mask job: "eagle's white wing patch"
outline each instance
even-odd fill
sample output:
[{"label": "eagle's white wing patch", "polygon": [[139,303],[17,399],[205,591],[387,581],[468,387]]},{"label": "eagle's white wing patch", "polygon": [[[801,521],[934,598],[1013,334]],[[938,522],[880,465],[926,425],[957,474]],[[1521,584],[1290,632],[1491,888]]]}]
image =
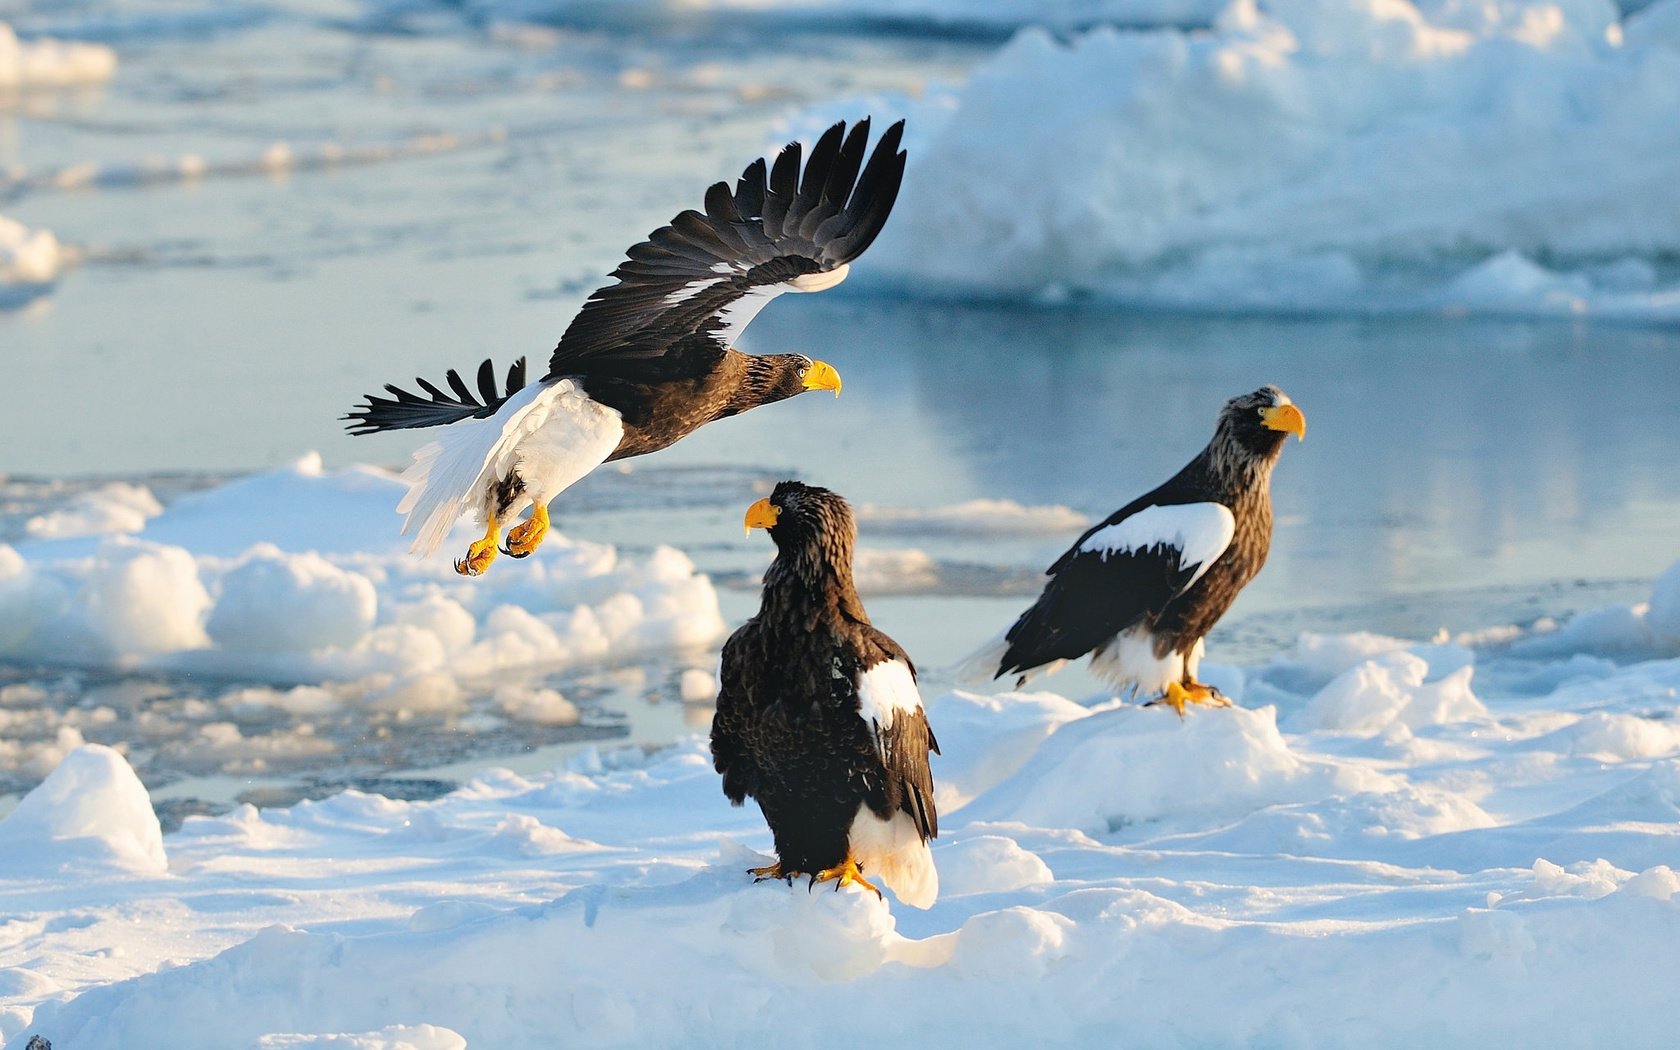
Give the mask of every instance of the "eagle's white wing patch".
[{"label": "eagle's white wing patch", "polygon": [[1180,567],[1196,569],[1184,588],[1192,586],[1228,548],[1235,532],[1234,516],[1229,508],[1215,501],[1188,504],[1151,506],[1091,534],[1080,546],[1081,552],[1096,553],[1102,558],[1160,547],[1175,549],[1180,553]]},{"label": "eagle's white wing patch", "polygon": [[914,678],[908,665],[903,660],[893,659],[875,665],[860,676],[857,685],[860,716],[873,733],[878,751],[883,749],[882,736],[893,724],[897,715],[922,711],[922,704]]},{"label": "eagle's white wing patch", "polygon": [[843,264],[835,269],[800,276],[785,282],[753,288],[721,310],[718,315],[724,326],[718,336],[724,346],[732,346],[759,312],[772,300],[785,292],[815,292],[834,287],[843,281],[849,273],[849,264]]},{"label": "eagle's white wing patch", "polygon": [[[912,817],[901,809],[884,821],[862,804],[849,830],[848,844],[867,874],[878,875],[904,903],[920,908],[930,908],[938,894],[938,878],[927,843],[922,838]],[[892,659],[876,665],[859,676],[857,687],[860,716],[869,728],[878,754],[886,762],[887,733],[898,719],[924,711],[911,668],[902,660]]]},{"label": "eagle's white wing patch", "polygon": [[[411,550],[424,556],[436,550],[461,515],[481,510],[489,483],[506,476],[518,463],[533,497],[547,501],[604,461],[623,436],[620,413],[590,399],[572,379],[561,379],[549,384],[532,384],[515,393],[489,418],[464,420],[447,426],[440,437],[415,452],[412,463],[401,475],[410,487],[397,509],[407,515],[403,532],[417,532]],[[528,459],[541,457],[542,463],[534,470],[525,466]]]}]

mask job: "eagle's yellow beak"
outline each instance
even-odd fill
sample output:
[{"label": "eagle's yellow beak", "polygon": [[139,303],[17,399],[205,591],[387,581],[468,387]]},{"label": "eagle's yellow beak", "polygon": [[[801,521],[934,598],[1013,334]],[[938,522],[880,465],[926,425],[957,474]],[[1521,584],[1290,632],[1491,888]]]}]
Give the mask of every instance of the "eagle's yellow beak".
[{"label": "eagle's yellow beak", "polygon": [[808,390],[832,390],[837,398],[841,394],[842,381],[836,368],[822,361],[813,361],[803,380],[803,387]]},{"label": "eagle's yellow beak", "polygon": [[1285,404],[1279,406],[1261,409],[1260,413],[1263,424],[1268,429],[1294,434],[1298,440],[1304,440],[1306,425],[1303,414],[1295,404]]},{"label": "eagle's yellow beak", "polygon": [[744,521],[745,531],[749,535],[753,528],[770,528],[776,525],[781,510],[771,504],[769,498],[762,498],[751,505],[747,510]]}]

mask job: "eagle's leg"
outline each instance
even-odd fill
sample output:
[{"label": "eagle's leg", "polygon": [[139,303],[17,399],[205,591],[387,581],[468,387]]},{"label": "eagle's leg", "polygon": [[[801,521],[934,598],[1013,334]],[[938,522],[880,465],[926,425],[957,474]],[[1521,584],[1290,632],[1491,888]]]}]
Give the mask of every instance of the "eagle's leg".
[{"label": "eagle's leg", "polygon": [[883,897],[880,889],[865,879],[854,858],[849,855],[844,862],[834,867],[822,870],[812,877],[811,887],[818,883],[835,882],[837,892],[841,887],[851,884],[860,885],[874,892],[879,897]]},{"label": "eagle's leg", "polygon": [[785,868],[779,860],[774,865],[747,869],[747,873],[753,875],[755,883],[775,879],[791,883],[792,879],[804,873],[790,868]]},{"label": "eagle's leg", "polygon": [[1183,683],[1171,681],[1161,696],[1145,706],[1160,704],[1172,707],[1182,719],[1187,704],[1196,704],[1220,707],[1232,707],[1231,701],[1220,693],[1218,689],[1210,685],[1196,681],[1192,678]]},{"label": "eagle's leg", "polygon": [[500,531],[496,513],[492,509],[486,511],[486,531],[484,536],[470,545],[466,557],[454,562],[455,570],[460,574],[470,576],[480,576],[488,567],[496,556]]},{"label": "eagle's leg", "polygon": [[546,504],[535,503],[531,517],[508,531],[506,544],[501,550],[513,558],[525,558],[535,551],[545,537],[550,525],[550,520]]}]

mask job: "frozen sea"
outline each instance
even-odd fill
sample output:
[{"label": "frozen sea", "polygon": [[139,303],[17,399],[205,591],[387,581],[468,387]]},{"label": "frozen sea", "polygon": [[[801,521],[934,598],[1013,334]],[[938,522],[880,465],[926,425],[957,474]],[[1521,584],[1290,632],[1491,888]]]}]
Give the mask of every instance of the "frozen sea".
[{"label": "frozen sea", "polygon": [[[1346,962],[1309,952],[1307,933],[1344,952],[1351,936],[1402,971],[1437,948],[1487,996],[1565,987],[1595,955],[1554,950],[1609,931],[1658,964],[1674,919],[1675,643],[1661,626],[1680,584],[1652,585],[1680,554],[1680,330],[1659,300],[1673,254],[1612,246],[1549,273],[1618,273],[1659,308],[1637,311],[1476,309],[1294,294],[1212,310],[1207,286],[1148,296],[1103,295],[1108,276],[1038,288],[906,278],[926,246],[882,245],[836,293],[782,297],[751,326],[745,350],[807,352],[841,370],[844,396],[802,398],[705,429],[669,451],[591,476],[554,505],[562,542],[529,563],[499,562],[481,587],[401,554],[394,480],[414,437],[349,438],[336,417],[380,384],[546,352],[625,247],[814,118],[921,112],[972,140],[982,107],[960,87],[981,68],[1011,84],[1038,45],[1010,44],[1011,5],[875,3],[861,22],[814,3],[791,15],[749,5],[0,3],[24,44],[47,37],[111,47],[118,61],[108,81],[0,92],[0,215],[55,235],[67,250],[53,280],[14,286],[0,318],[0,814],[70,756],[64,790],[122,807],[148,797],[170,834],[154,852],[133,813],[79,826],[64,793],[26,809],[0,845],[45,856],[1,888],[0,1042],[21,1041],[37,1008],[88,1045],[124,1045],[119,1019],[211,1000],[250,1008],[250,1028],[206,1029],[202,1045],[303,1046],[273,1033],[386,1032],[350,1046],[456,1046],[421,1019],[518,1047],[523,1029],[479,1001],[428,1014],[425,991],[355,986],[404,1006],[387,1018],[318,998],[322,1028],[291,1010],[283,980],[246,996],[239,968],[306,969],[345,949],[379,966],[408,951],[446,969],[453,939],[496,981],[508,922],[531,920],[566,945],[574,906],[593,917],[607,886],[643,912],[594,934],[593,951],[630,959],[674,924],[673,982],[707,971],[715,911],[744,958],[803,952],[782,931],[808,924],[834,953],[799,985],[910,968],[976,983],[1046,979],[1044,996],[1079,998],[1059,963],[1136,955],[1154,966],[1199,957],[1198,930],[1247,959],[1285,952],[1331,1000]],[[756,903],[722,881],[758,842],[755,814],[725,814],[701,759],[718,644],[753,609],[768,542],[739,528],[746,505],[790,475],[837,489],[860,507],[863,592],[874,620],[915,655],[947,753],[954,836],[937,855],[956,909],[893,924],[869,904]],[[1277,468],[1272,560],[1208,641],[1211,672],[1251,709],[1227,725],[1195,718],[1175,740],[1074,668],[1044,683],[1061,694],[986,700],[956,691],[950,668],[1031,600],[1043,569],[1084,526],[1164,478],[1204,445],[1222,399],[1269,382],[1288,390],[1310,423]],[[1203,1010],[1226,1027],[1154,1018],[1150,1045],[1313,1045],[1310,996],[1297,1013]],[[613,997],[560,1010],[594,1044],[679,1042],[690,1007]],[[58,891],[55,855],[43,845],[70,828],[113,848],[112,898]],[[1182,5],[1055,4],[1061,34],[1101,18],[1204,26],[1215,13]],[[1451,1027],[1470,1010],[1406,986],[1396,1002],[1445,1002],[1381,1033],[1531,1035],[1546,1023]],[[175,890],[150,883],[164,850],[190,901],[151,945],[110,931]],[[1494,910],[1555,898],[1611,902],[1589,916]],[[1083,754],[1122,756],[1131,780],[1079,779]],[[1167,934],[1149,943],[1106,940],[1112,915]],[[1183,768],[1202,778],[1174,805],[1149,790]],[[750,1000],[726,967],[700,991]],[[1095,1044],[1099,1019],[1081,1018],[1059,1034]],[[564,980],[592,980],[545,956],[531,964]]]}]

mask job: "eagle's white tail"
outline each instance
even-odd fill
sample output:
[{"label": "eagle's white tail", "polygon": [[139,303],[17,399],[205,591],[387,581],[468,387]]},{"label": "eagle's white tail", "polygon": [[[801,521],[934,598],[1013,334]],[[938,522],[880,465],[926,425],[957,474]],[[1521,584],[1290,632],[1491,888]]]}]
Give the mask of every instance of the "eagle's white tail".
[{"label": "eagle's white tail", "polygon": [[[953,669],[953,676],[959,684],[979,688],[993,683],[1003,659],[1009,648],[1006,629],[958,663]],[[1023,672],[1004,676],[1003,680],[1012,688],[1024,684],[1044,675],[1052,674],[1066,665],[1067,661],[1058,659]]]},{"label": "eagle's white tail", "polygon": [[[550,383],[529,385],[514,394],[490,418],[462,420],[445,428],[440,438],[419,449],[402,477],[410,487],[397,509],[407,515],[403,531],[417,534],[411,549],[422,556],[434,552],[463,513],[482,513],[488,488],[518,467],[531,498],[545,503],[605,460],[623,435],[618,413],[593,401],[569,378]],[[532,441],[552,421],[553,427]]]},{"label": "eagle's white tail", "polygon": [[1009,647],[1005,631],[1000,631],[997,635],[958,663],[954,669],[954,676],[960,684],[971,686],[981,686],[989,683],[995,678],[1002,659]]},{"label": "eagle's white tail", "polygon": [[898,812],[890,820],[882,820],[864,803],[849,829],[849,845],[866,878],[872,881],[878,878],[904,903],[922,909],[930,908],[938,896],[938,877],[928,844],[920,836],[909,814]]}]

